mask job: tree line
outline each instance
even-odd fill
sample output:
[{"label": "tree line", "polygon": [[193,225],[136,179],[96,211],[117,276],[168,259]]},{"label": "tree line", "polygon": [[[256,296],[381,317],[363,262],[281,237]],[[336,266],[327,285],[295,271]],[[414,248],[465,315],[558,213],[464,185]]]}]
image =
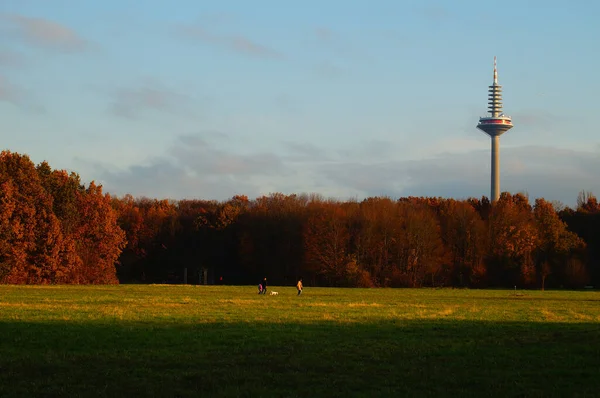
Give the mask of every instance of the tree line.
[{"label": "tree line", "polygon": [[274,284],[293,284],[300,275],[308,286],[385,287],[453,286],[463,287],[580,288],[589,285],[600,285],[600,206],[592,193],[579,193],[577,209],[573,209],[539,198],[530,204],[528,195],[504,193],[493,205],[486,197],[463,200],[425,197],[406,197],[395,200],[387,197],[342,201],[327,199],[315,194],[286,195],[277,193],[251,200],[241,194],[225,201],[191,200],[166,200],[111,196],[93,183],[84,185],[77,174],[53,169],[45,162],[35,165],[27,156],[5,151],[0,154],[0,282],[16,284],[69,283],[182,283],[214,283],[237,284],[256,283],[265,276]]}]

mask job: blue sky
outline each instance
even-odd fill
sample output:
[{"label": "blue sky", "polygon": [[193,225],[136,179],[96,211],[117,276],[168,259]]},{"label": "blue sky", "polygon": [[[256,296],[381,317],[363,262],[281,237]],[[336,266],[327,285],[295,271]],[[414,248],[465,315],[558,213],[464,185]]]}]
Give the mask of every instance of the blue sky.
[{"label": "blue sky", "polygon": [[600,56],[600,3],[584,1],[321,1],[178,1],[4,0],[0,2],[0,131],[3,149],[29,154],[34,162],[48,160],[53,167],[79,172],[84,181],[100,181],[110,193],[152,197],[226,199],[238,193],[253,197],[274,192],[292,193],[313,192],[342,199],[350,197],[428,195],[460,198],[489,195],[489,138],[474,127],[487,108],[487,87],[492,81],[493,56],[498,56],[499,81],[504,87],[504,112],[512,116],[515,127],[501,138],[501,191],[527,191],[531,198],[543,197],[573,205],[580,189],[600,193],[600,136],[595,119],[600,84],[595,72]]}]

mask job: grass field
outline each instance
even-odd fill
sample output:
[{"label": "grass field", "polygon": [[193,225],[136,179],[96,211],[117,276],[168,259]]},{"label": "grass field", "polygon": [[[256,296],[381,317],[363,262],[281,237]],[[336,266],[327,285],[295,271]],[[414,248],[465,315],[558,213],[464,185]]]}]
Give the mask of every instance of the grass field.
[{"label": "grass field", "polygon": [[266,396],[284,397],[425,396],[522,397],[596,397],[600,395],[600,292],[513,291],[306,288],[303,296],[297,298],[294,287],[272,287],[280,296],[258,296],[255,287],[199,286],[136,286],[28,287],[0,286],[0,397],[62,396],[67,397],[199,397],[218,396],[241,397]]}]

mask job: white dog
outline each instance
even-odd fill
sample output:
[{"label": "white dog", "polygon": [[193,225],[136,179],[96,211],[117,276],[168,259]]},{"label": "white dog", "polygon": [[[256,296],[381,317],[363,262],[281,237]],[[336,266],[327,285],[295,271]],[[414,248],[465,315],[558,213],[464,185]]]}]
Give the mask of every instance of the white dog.
[{"label": "white dog", "polygon": [[272,291],[271,290],[270,295],[278,295],[279,293],[275,291]]}]

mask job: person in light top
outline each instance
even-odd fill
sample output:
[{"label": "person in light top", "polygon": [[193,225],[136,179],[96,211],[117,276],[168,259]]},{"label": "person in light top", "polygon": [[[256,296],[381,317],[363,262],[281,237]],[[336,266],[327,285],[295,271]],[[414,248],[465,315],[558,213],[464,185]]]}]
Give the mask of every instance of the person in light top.
[{"label": "person in light top", "polygon": [[298,296],[301,295],[303,289],[302,278],[299,278],[299,279],[296,286],[298,291]]}]

